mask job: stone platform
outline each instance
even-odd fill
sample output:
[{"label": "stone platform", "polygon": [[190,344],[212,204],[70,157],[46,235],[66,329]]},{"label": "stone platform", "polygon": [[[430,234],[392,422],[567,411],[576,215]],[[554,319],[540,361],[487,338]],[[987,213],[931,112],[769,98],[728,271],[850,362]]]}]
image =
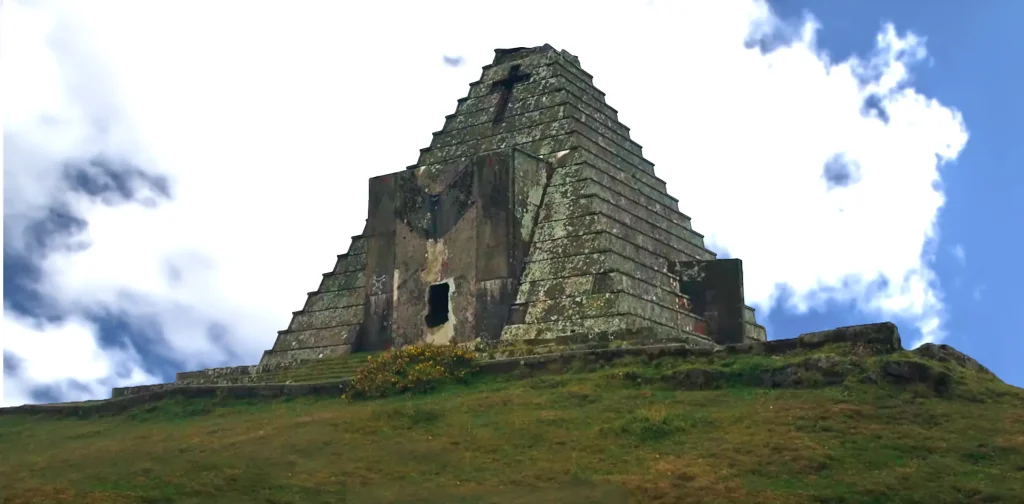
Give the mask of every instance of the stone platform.
[{"label": "stone platform", "polygon": [[[834,344],[870,346],[876,354],[894,353],[903,349],[897,326],[889,322],[837,328],[832,330],[803,334],[796,338],[767,341],[754,341],[742,344],[710,347],[683,343],[567,351],[487,360],[480,362],[479,372],[486,374],[502,374],[524,369],[536,371],[552,368],[564,368],[576,360],[583,358],[596,361],[610,362],[626,357],[643,357],[652,361],[661,357],[704,358],[720,354],[752,354],[779,355],[801,350],[815,349]],[[267,399],[304,396],[340,397],[348,388],[351,379],[346,377],[314,383],[290,384],[255,383],[241,384],[165,384],[116,389],[113,399],[78,403],[27,405],[0,409],[0,414],[46,414],[81,417],[122,412],[140,405],[170,398],[212,398]],[[927,345],[919,349],[921,356],[940,361],[949,362],[983,373],[990,373],[974,360],[944,345]]]}]

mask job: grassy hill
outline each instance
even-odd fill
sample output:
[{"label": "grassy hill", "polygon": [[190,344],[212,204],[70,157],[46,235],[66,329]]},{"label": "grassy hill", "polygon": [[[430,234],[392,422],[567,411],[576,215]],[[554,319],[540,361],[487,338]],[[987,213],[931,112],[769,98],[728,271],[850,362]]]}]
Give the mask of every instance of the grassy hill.
[{"label": "grassy hill", "polygon": [[444,383],[431,392],[355,401],[338,398],[296,398],[288,400],[168,399],[114,415],[84,419],[22,414],[0,415],[0,498],[3,502],[224,503],[607,503],[746,502],[867,503],[1024,502],[1024,391],[1007,385],[951,348],[931,346],[915,351],[883,352],[857,345],[828,345],[779,355],[719,352],[707,357],[627,357],[608,362],[582,357],[567,365],[495,375],[475,374],[459,383]]}]

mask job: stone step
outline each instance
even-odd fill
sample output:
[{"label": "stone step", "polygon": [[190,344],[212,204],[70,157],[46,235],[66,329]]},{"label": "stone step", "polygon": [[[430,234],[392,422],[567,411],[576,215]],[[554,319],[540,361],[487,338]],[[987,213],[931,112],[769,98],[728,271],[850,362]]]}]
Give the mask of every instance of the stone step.
[{"label": "stone step", "polygon": [[[530,260],[541,260],[576,255],[585,251],[614,251],[658,271],[668,271],[668,261],[664,255],[657,253],[628,239],[636,237],[617,235],[612,232],[604,230],[599,230],[594,232],[585,234],[569,234],[556,238],[535,242],[530,251]],[[676,260],[697,258],[666,247]],[[635,241],[645,241],[641,239]]]},{"label": "stone step", "polygon": [[[193,384],[232,384],[255,383],[284,383],[288,382],[299,383],[331,380],[354,376],[358,370],[367,364],[368,357],[377,353],[351,354],[339,357],[328,357],[279,366],[270,366],[270,371],[258,366],[241,367],[237,370],[248,372],[226,373],[218,369],[206,370],[202,372],[180,373],[175,383],[182,385]],[[237,369],[224,369],[229,372]]]},{"label": "stone step", "polygon": [[[519,121],[517,117],[560,106],[567,113],[585,122],[604,134],[613,138],[625,148],[640,156],[643,148],[630,138],[626,127],[582,101],[574,91],[563,88],[536,95],[529,95],[529,90],[517,89],[516,99],[507,108],[505,121]],[[435,134],[430,147],[437,147],[445,144],[439,137],[443,137],[448,133],[484,125],[493,125],[493,119],[496,112],[496,102],[492,99],[485,103],[481,101],[480,105],[488,105],[482,108],[460,112],[447,116],[443,128]],[[504,122],[497,128],[504,129]],[[572,110],[565,110],[566,105]]]},{"label": "stone step", "polygon": [[369,240],[369,236],[360,235],[351,237],[350,247],[347,252],[348,255],[365,254],[366,252],[366,247]]},{"label": "stone step", "polygon": [[308,298],[303,311],[311,311],[335,308],[341,308],[355,306],[362,306],[365,298],[365,289],[360,287],[350,289],[326,292],[313,292],[307,293]]},{"label": "stone step", "polygon": [[[512,113],[517,103],[530,97],[552,93],[564,90],[570,92],[580,104],[589,108],[593,116],[604,116],[610,124],[618,124],[619,133],[628,137],[629,129],[618,121],[617,111],[602,98],[593,96],[587,91],[593,87],[574,78],[567,72],[559,72],[566,67],[557,67],[550,65],[542,66],[533,66],[534,70],[544,68],[540,74],[536,74],[528,81],[516,86],[516,99],[509,104],[509,112]],[[494,107],[498,98],[497,93],[490,93],[485,79],[471,83],[469,96],[458,100],[455,115]],[[481,86],[481,89],[474,89],[474,85]]]},{"label": "stone step", "polygon": [[643,158],[625,152],[600,138],[583,124],[577,122],[575,130],[577,134],[575,146],[608,163],[623,171],[635,171],[646,174],[655,179],[653,163]]},{"label": "stone step", "polygon": [[276,342],[272,350],[276,352],[292,350],[354,344],[359,324],[301,330],[290,330],[280,331]]},{"label": "stone step", "polygon": [[462,127],[448,127],[434,133],[428,149],[432,150],[464,144],[468,141],[477,141],[499,135],[505,135],[526,130],[569,118],[568,104],[562,99],[560,103],[552,98],[547,100],[534,102],[537,108],[527,109],[520,107],[514,115],[506,114],[505,119],[496,125],[493,121],[494,109],[486,109],[473,113],[472,117],[480,119],[476,124],[467,124],[465,122],[451,123]]},{"label": "stone step", "polygon": [[527,262],[522,278],[522,282],[526,282],[564,278],[614,271],[622,272],[653,285],[663,285],[667,287],[672,278],[666,273],[658,272],[614,252],[594,252],[559,258]]},{"label": "stone step", "polygon": [[[516,100],[510,100],[506,114],[510,115],[526,110],[534,110],[553,105],[559,102],[564,96],[556,96],[557,93],[565,90],[567,81],[561,77],[554,77],[546,79],[532,79],[517,86],[515,92]],[[496,93],[477,96],[469,96],[458,99],[455,112],[446,117],[446,128],[449,121],[461,116],[483,112],[489,112],[493,119],[493,112],[500,96]],[[524,108],[517,110],[521,104]],[[474,83],[480,84],[481,80]]]},{"label": "stone step", "polygon": [[694,231],[690,228],[672,220],[668,216],[619,193],[593,180],[580,181],[562,185],[553,185],[549,187],[548,194],[550,199],[551,219],[565,218],[557,212],[575,200],[591,196],[599,198],[630,214],[634,215],[655,227],[661,228],[698,246],[703,246],[703,235]]},{"label": "stone step", "polygon": [[631,259],[653,270],[663,272],[668,271],[668,260],[662,256],[645,249],[605,231],[581,235],[574,235],[548,240],[536,242],[530,249],[528,261],[540,261],[573,256],[588,253],[611,251]]},{"label": "stone step", "polygon": [[523,323],[506,325],[503,329],[501,339],[508,341],[552,339],[558,336],[576,333],[592,333],[604,331],[612,331],[643,328],[654,324],[639,317],[627,314],[616,314],[608,316],[588,319],[529,324]]},{"label": "stone step", "polygon": [[584,123],[573,117],[569,117],[517,130],[505,132],[482,138],[476,138],[455,144],[436,148],[422,148],[416,166],[440,164],[457,159],[468,158],[477,153],[484,153],[519,146],[523,149],[536,155],[544,154],[529,147],[530,143],[565,134],[574,134],[571,146],[584,148],[596,156],[624,171],[639,170],[645,172],[653,178],[653,163],[640,156],[631,153],[595,131]]},{"label": "stone step", "polygon": [[678,210],[678,200],[667,192],[666,182],[655,175],[638,170],[631,166],[624,167],[609,161],[603,157],[583,147],[575,146],[576,147],[558,159],[557,167],[561,169],[583,164],[591,166],[605,173],[613,176],[621,180],[628,185],[635,187],[666,205]]},{"label": "stone step", "polygon": [[606,118],[595,117],[583,109],[593,110],[580,102],[566,90],[559,90],[548,96],[527,98],[525,101],[517,103],[515,109],[507,112],[503,121],[497,124],[492,121],[497,107],[488,108],[452,117],[441,131],[433,132],[429,150],[463,143],[468,139],[479,139],[534,127],[547,123],[568,118],[574,118],[591,131],[607,145],[612,145],[635,156],[642,157],[642,148],[614,127],[612,122]]},{"label": "stone step", "polygon": [[680,298],[676,292],[647,283],[621,272],[612,271],[582,276],[529,282],[522,283],[517,294],[516,304],[525,304],[537,301],[547,301],[570,297],[575,297],[612,292],[625,292],[665,307],[675,309],[681,309]]},{"label": "stone step", "polygon": [[580,164],[563,167],[555,171],[552,177],[551,186],[557,186],[582,181],[593,181],[607,189],[630,199],[654,212],[667,218],[681,226],[691,229],[691,218],[678,211],[676,200],[631,176],[616,169],[611,169],[610,173],[587,163]]},{"label": "stone step", "polygon": [[313,381],[326,381],[332,379],[337,379],[354,376],[362,366],[350,368],[328,369],[315,370],[303,369],[258,375],[255,379],[256,382],[267,383],[297,383]]},{"label": "stone step", "polygon": [[706,323],[699,317],[676,309],[668,308],[625,292],[613,292],[609,293],[531,302],[525,305],[525,324],[538,324],[569,321],[627,314],[637,316],[664,326],[692,331]]},{"label": "stone step", "polygon": [[598,113],[591,107],[574,96],[570,94],[567,114],[579,120],[584,126],[600,135],[600,137],[609,140],[619,148],[639,158],[643,158],[642,147],[628,136],[621,133],[619,128],[614,127],[617,122],[612,122],[605,116]]},{"label": "stone step", "polygon": [[[606,156],[607,160],[625,169],[632,167],[653,176],[654,172],[654,163],[637,153],[633,152],[619,144],[614,138],[606,136],[596,129],[594,122],[587,122],[577,119],[575,125],[576,131],[589,141],[601,149],[592,151],[597,154]],[[582,142],[579,146],[586,146]]]},{"label": "stone step", "polygon": [[364,252],[360,254],[341,254],[337,256],[336,264],[332,272],[335,273],[358,272],[364,272],[366,265],[366,256]]},{"label": "stone step", "polygon": [[[599,232],[607,232],[615,235],[639,247],[668,258],[710,260],[716,257],[714,253],[706,249],[694,246],[678,239],[676,244],[671,244],[657,237],[645,234],[626,223],[602,213],[593,213],[565,219],[549,221],[539,223],[535,231],[534,240],[538,242],[573,236],[591,234]],[[686,246],[682,249],[677,245]]]},{"label": "stone step", "polygon": [[707,347],[715,347],[714,343],[706,337],[683,328],[674,328],[661,325],[634,315],[622,314],[596,318],[531,324],[518,324],[505,326],[501,338],[510,342],[522,342],[532,345],[540,345],[546,342],[553,344],[582,344],[605,341],[609,338],[628,341],[638,339],[666,341],[677,340],[692,342],[697,345]]},{"label": "stone step", "polygon": [[[515,104],[510,104],[506,114],[507,120],[521,115],[554,108],[567,103],[567,92],[563,90],[556,90],[536,95],[526,95],[522,87],[517,87]],[[495,97],[486,103],[481,102],[482,108],[457,112],[446,116],[444,125],[440,131],[434,132],[431,147],[440,146],[434,142],[439,141],[438,137],[446,133],[472,127],[477,125],[489,123],[493,124],[493,120],[496,108]]]},{"label": "stone step", "polygon": [[602,214],[625,224],[627,228],[655,238],[669,245],[678,250],[685,250],[696,247],[703,250],[703,244],[693,242],[696,238],[692,240],[679,236],[646,220],[642,217],[631,213],[600,197],[589,195],[574,199],[559,201],[546,201],[542,208],[539,223],[543,224],[554,221],[566,221],[574,218],[597,214]]},{"label": "stone step", "polygon": [[339,344],[319,347],[302,348],[283,350],[270,350],[264,351],[260,361],[260,366],[269,365],[285,365],[289,363],[293,363],[328,358],[332,358],[339,357],[351,354],[352,348],[352,344]]},{"label": "stone step", "polygon": [[[579,58],[565,50],[560,50],[551,52],[550,58],[559,63],[570,72],[581,82],[589,86],[593,87],[593,76],[581,67]],[[605,92],[595,88],[602,100],[604,100]]]},{"label": "stone step", "polygon": [[617,117],[617,111],[605,103],[605,93],[592,85],[592,77],[585,73],[581,73],[578,67],[553,54],[542,58],[512,62],[505,62],[488,66],[483,69],[480,79],[471,83],[468,97],[484,96],[493,93],[492,82],[504,79],[507,75],[511,64],[518,64],[522,72],[531,74],[529,82],[535,79],[540,80],[555,77],[562,77],[572,82],[575,88],[581,91],[587,98],[604,105],[607,109],[609,114]]},{"label": "stone step", "polygon": [[288,331],[300,331],[350,325],[357,325],[362,322],[363,312],[362,304],[344,307],[294,312],[291,322],[288,327]]},{"label": "stone step", "polygon": [[256,377],[258,381],[264,383],[303,383],[321,381],[326,381],[355,376],[359,370],[366,364],[357,365],[345,367],[331,368],[320,368],[316,369],[308,368],[299,368],[292,370],[273,373],[269,373]]},{"label": "stone step", "polygon": [[323,274],[323,278],[317,292],[326,292],[339,291],[357,288],[365,287],[366,283],[364,271],[348,271],[350,272],[336,273],[332,272]]},{"label": "stone step", "polygon": [[[549,300],[580,295],[614,292],[626,292],[673,309],[679,309],[678,279],[666,272],[653,269],[658,264],[638,262],[635,257],[612,250],[596,249],[589,253],[527,262],[517,298],[522,302],[538,300]],[[576,280],[587,276],[594,276],[593,280]],[[559,286],[557,282],[564,282],[565,286]],[[582,291],[589,288],[589,292]]]},{"label": "stone step", "polygon": [[[687,256],[698,257],[705,256],[712,253],[703,246],[703,239],[700,235],[680,236],[667,229],[652,223],[643,217],[622,209],[613,203],[598,196],[584,196],[574,200],[570,200],[547,204],[542,208],[539,220],[540,224],[553,221],[564,221],[575,218],[596,214],[602,214],[625,224],[632,232],[652,237],[668,245],[673,249],[683,253]],[[678,252],[666,257],[679,257]]]},{"label": "stone step", "polygon": [[[566,118],[519,130],[502,133],[457,144],[434,149],[428,148],[422,149],[418,161],[418,166],[423,166],[442,163],[452,160],[470,157],[480,153],[502,150],[561,135],[575,133],[575,128],[578,121],[572,118]],[[535,152],[530,149],[523,149],[529,152]]]},{"label": "stone step", "polygon": [[554,154],[573,150],[575,146],[577,135],[573,132],[565,133],[520,144],[499,145],[494,148],[478,153],[472,153],[468,155],[440,161],[427,163],[422,161],[416,164],[407,167],[407,169],[438,170],[450,169],[462,166],[478,157],[478,155],[501,151],[512,147],[534,156],[546,159]]},{"label": "stone step", "polygon": [[[568,97],[568,102],[579,112],[570,113],[577,119],[578,129],[586,135],[590,141],[602,146],[638,170],[653,174],[653,164],[642,157],[640,146],[628,138],[628,129],[615,127],[621,125],[613,115],[605,114],[608,120],[602,120],[600,110],[609,106],[600,99],[586,96],[588,90],[595,90],[592,86],[575,82],[571,76],[550,65],[536,68],[534,77],[529,81],[517,87],[516,97],[507,113],[508,121],[515,115],[524,115],[537,107],[539,102],[544,106],[562,103]],[[492,93],[488,83],[480,82],[481,87],[478,91],[471,88],[469,97],[459,104],[453,117],[493,108],[497,99],[497,93]],[[441,149],[429,147],[423,150],[417,165],[433,164],[464,156]],[[532,100],[539,95],[570,91],[566,94],[544,100]],[[532,108],[526,110],[514,110],[522,103]],[[490,147],[474,147],[469,150],[489,151]],[[510,141],[502,140],[501,144],[512,145]],[[470,135],[456,135],[467,139]],[[518,133],[516,137],[523,137],[524,133]],[[446,122],[446,128],[453,122]]]}]

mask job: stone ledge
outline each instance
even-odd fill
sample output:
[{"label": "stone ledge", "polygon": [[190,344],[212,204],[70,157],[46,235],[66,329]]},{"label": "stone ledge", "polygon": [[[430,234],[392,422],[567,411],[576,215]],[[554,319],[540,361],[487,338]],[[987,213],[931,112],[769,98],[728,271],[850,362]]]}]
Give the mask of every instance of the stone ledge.
[{"label": "stone ledge", "polygon": [[[324,348],[340,347],[337,351],[321,358],[313,358],[282,360],[271,360],[254,365],[211,368],[193,371],[180,372],[176,374],[174,383],[178,385],[205,385],[212,381],[235,381],[235,384],[249,384],[256,381],[259,376],[271,373],[288,371],[316,364],[325,360],[336,359],[350,355],[351,345],[336,345],[332,347],[318,347],[276,352],[266,351],[265,353],[276,355],[300,352],[307,350],[320,350]],[[141,387],[114,388],[114,397],[118,397],[119,392],[128,389],[137,389],[151,386],[139,386]]]},{"label": "stone ledge", "polygon": [[829,344],[855,343],[874,346],[883,353],[893,353],[903,349],[897,327],[891,322],[842,327],[831,330],[802,334],[797,338],[712,347],[695,347],[689,343],[582,350],[486,361],[480,364],[480,370],[485,373],[498,374],[512,371],[516,368],[524,367],[536,370],[555,365],[565,365],[573,360],[583,356],[606,362],[630,356],[641,356],[653,361],[663,357],[707,357],[717,354],[758,354],[777,355],[803,349],[807,350],[819,348]]},{"label": "stone ledge", "polygon": [[[697,257],[712,253],[705,245],[703,235],[691,229],[676,225],[681,229],[682,234],[661,224],[654,222],[651,218],[668,220],[644,207],[626,208],[600,194],[582,194],[577,197],[553,200],[553,204],[559,205],[549,209],[544,209],[538,224],[582,217],[599,213],[621,222],[637,232],[646,235],[690,256]],[[641,215],[633,210],[637,210],[647,215]],[[565,186],[555,186],[559,189]]]},{"label": "stone ledge", "polygon": [[[305,361],[296,361],[294,362],[284,362],[272,364],[266,364],[248,365],[229,367],[210,368],[193,371],[188,371],[176,373],[175,382],[179,383],[195,380],[240,378],[265,373],[287,370],[302,365],[309,363]],[[113,389],[116,391],[121,389]]]},{"label": "stone ledge", "polygon": [[[673,220],[659,209],[654,209],[608,186],[601,181],[593,179],[583,179],[571,182],[552,184],[550,188],[554,197],[551,201],[566,205],[580,204],[577,202],[586,202],[587,198],[595,198],[613,207],[620,212],[628,213],[645,222],[655,227],[662,228],[670,234],[695,245],[698,241],[703,242],[704,236],[690,227]],[[567,216],[571,212],[567,209],[563,209]],[[549,215],[548,219],[558,219]]]},{"label": "stone ledge", "polygon": [[597,212],[558,220],[541,221],[537,223],[535,234],[536,243],[571,237],[592,234],[599,232],[608,232],[639,248],[663,257],[689,257],[698,260],[709,260],[718,257],[715,253],[703,247],[697,247],[690,244],[683,248],[678,247],[665,241],[661,238],[647,234],[616,218],[610,217],[604,212]]},{"label": "stone ledge", "polygon": [[617,193],[686,228],[692,229],[691,218],[678,209],[678,202],[655,188],[627,174],[621,173],[617,174],[609,173],[610,167],[598,168],[587,162],[582,162],[561,168],[556,172],[556,176],[552,181],[552,186],[566,185],[574,183],[589,182],[594,182],[606,188],[610,191]]},{"label": "stone ledge", "polygon": [[108,415],[120,413],[144,404],[172,398],[199,399],[221,398],[240,399],[260,398],[265,399],[287,397],[312,396],[339,397],[347,388],[349,379],[322,383],[300,384],[223,385],[200,385],[184,386],[172,384],[161,384],[136,388],[146,388],[146,392],[106,400],[77,403],[67,403],[32,405],[25,405],[14,407],[0,408],[0,415],[21,414],[40,414],[70,417],[89,417],[97,415]]},{"label": "stone ledge", "polygon": [[[533,78],[517,88],[517,98],[528,98],[549,93],[556,90],[565,90],[572,94],[576,99],[592,108],[596,112],[619,124],[617,128],[623,136],[629,137],[630,128],[621,122],[618,117],[618,111],[607,103],[603,97],[596,97],[588,93],[588,88],[600,91],[590,83],[580,84],[579,80],[571,77],[568,73],[558,72],[557,68],[553,70],[547,69],[539,74],[535,73]],[[479,94],[473,87],[480,85],[484,81],[478,80],[470,83],[470,91],[467,96],[457,99],[456,112],[445,118],[447,119],[456,115],[487,109],[493,99],[491,93]],[[552,62],[538,66],[534,70],[544,67],[561,66]]]},{"label": "stone ledge", "polygon": [[[721,353],[732,354],[781,354],[803,349],[815,349],[831,344],[856,344],[872,346],[878,353],[892,353],[903,350],[897,326],[889,322],[836,328],[832,330],[803,334],[796,338],[696,349],[692,343],[596,349],[587,349],[485,361],[479,364],[479,371],[484,374],[499,374],[511,372],[525,367],[534,370],[564,366],[583,356],[607,362],[630,356],[640,356],[653,360],[664,357],[706,357]],[[49,404],[0,408],[0,414],[41,414],[78,417],[120,413],[139,405],[171,398],[272,398],[306,396],[340,397],[351,382],[349,378],[328,382],[304,384],[194,385],[161,384],[118,389],[124,391],[122,396],[106,400],[77,403]],[[971,358],[946,346],[931,345],[920,353],[939,359],[951,361],[983,372],[988,371]]]}]

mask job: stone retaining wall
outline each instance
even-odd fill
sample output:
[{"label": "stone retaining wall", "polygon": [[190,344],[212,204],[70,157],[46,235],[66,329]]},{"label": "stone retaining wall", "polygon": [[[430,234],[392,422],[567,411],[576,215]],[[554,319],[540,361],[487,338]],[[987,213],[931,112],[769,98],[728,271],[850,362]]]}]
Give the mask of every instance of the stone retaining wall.
[{"label": "stone retaining wall", "polygon": [[170,398],[203,399],[219,398],[244,399],[256,398],[269,399],[286,397],[311,396],[339,397],[347,388],[349,379],[325,383],[301,384],[219,385],[187,385],[161,384],[148,392],[100,401],[92,401],[84,403],[67,403],[28,405],[4,408],[0,408],[0,415],[11,414],[42,414],[69,417],[87,417],[120,413],[143,404],[155,402]]},{"label": "stone retaining wall", "polygon": [[903,349],[897,325],[888,322],[844,327],[831,330],[803,334],[796,338],[722,346],[717,348],[695,348],[687,344],[676,344],[636,347],[626,347],[556,353],[486,361],[480,364],[480,371],[487,374],[500,374],[514,371],[522,367],[538,370],[546,368],[565,365],[583,356],[594,360],[608,362],[630,356],[642,356],[652,361],[664,357],[707,357],[718,353],[737,354],[758,354],[775,355],[802,349],[815,349],[830,344],[858,344],[871,346],[881,353],[892,353]]},{"label": "stone retaining wall", "polygon": [[[642,356],[652,360],[664,357],[705,357],[724,352],[730,354],[780,354],[802,349],[814,349],[830,344],[855,344],[872,346],[876,352],[889,353],[903,350],[896,324],[882,323],[843,327],[831,330],[804,334],[796,338],[725,346],[717,348],[696,348],[687,344],[675,344],[640,347],[629,347],[574,351],[486,361],[480,363],[480,372],[486,374],[504,374],[524,368],[539,370],[564,366],[581,357],[607,362],[630,356]],[[184,385],[171,383],[131,388],[109,400],[70,404],[26,405],[0,409],[0,414],[49,414],[59,416],[87,416],[118,413],[143,404],[174,397],[189,398],[276,398],[292,396],[318,396],[339,397],[348,387],[350,379],[343,379],[330,382],[307,384]]]},{"label": "stone retaining wall", "polygon": [[211,368],[195,371],[180,372],[176,374],[175,383],[182,384],[188,384],[192,382],[222,379],[238,379],[255,376],[259,374],[282,371],[307,364],[311,361],[309,360],[281,362],[264,364],[214,368]]}]

